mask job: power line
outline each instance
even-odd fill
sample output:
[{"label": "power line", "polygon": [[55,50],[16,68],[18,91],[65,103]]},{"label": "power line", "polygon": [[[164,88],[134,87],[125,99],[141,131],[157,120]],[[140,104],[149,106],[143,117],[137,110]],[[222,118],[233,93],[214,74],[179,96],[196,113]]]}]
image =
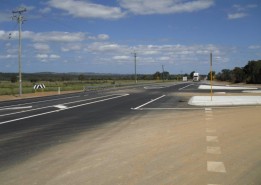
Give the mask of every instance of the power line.
[{"label": "power line", "polygon": [[26,12],[26,8],[19,8],[18,10],[12,11],[13,15],[12,20],[16,19],[18,24],[19,24],[19,46],[18,55],[19,75],[19,95],[22,96],[22,82],[21,65],[21,60],[22,44],[22,25],[25,20],[22,14],[25,12]]}]

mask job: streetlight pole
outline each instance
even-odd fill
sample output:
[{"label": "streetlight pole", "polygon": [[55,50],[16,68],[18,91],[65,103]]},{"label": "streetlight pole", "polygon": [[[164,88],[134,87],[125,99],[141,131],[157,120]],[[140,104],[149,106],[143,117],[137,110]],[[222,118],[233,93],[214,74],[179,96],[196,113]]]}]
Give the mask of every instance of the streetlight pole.
[{"label": "streetlight pole", "polygon": [[[17,19],[17,21],[19,25],[19,41],[18,58],[18,62],[19,70],[18,68],[19,74],[19,96],[22,96],[22,79],[21,66],[21,62],[22,46],[22,41],[21,43],[22,37],[22,32],[21,34],[22,30],[22,24],[24,21],[24,17],[22,15],[26,10],[26,8],[20,8],[19,10],[13,11],[11,12],[14,14],[12,18],[15,19]],[[15,15],[16,14],[18,15]]]},{"label": "streetlight pole", "polygon": [[210,54],[210,78],[211,90],[210,95],[211,93],[211,102],[212,100],[213,91],[212,88],[212,83],[213,79],[212,72],[212,51]]},{"label": "streetlight pole", "polygon": [[135,82],[137,85],[137,73],[136,62],[137,54],[134,50],[133,55],[134,53],[134,64],[135,78]]}]

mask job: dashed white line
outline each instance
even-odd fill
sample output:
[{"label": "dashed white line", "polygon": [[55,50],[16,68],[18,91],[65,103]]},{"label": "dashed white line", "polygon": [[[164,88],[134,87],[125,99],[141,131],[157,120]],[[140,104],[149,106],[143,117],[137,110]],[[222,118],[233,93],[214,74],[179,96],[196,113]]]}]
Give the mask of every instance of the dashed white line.
[{"label": "dashed white line", "polygon": [[206,141],[209,142],[218,142],[218,137],[216,136],[206,136]]},{"label": "dashed white line", "polygon": [[216,131],[216,129],[211,129],[207,128],[206,131],[208,133],[215,133]]},{"label": "dashed white line", "polygon": [[179,91],[193,85],[195,84],[190,84],[186,86],[178,89]]},{"label": "dashed white line", "polygon": [[223,162],[211,161],[207,161],[207,171],[210,172],[226,173],[226,171],[225,166]]},{"label": "dashed white line", "polygon": [[209,154],[221,154],[221,150],[220,147],[209,147],[208,145],[206,152]]}]

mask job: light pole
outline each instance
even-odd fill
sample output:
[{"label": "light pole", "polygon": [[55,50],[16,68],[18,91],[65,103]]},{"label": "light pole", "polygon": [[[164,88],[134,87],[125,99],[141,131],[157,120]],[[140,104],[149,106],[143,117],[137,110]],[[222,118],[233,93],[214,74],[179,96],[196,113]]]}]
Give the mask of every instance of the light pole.
[{"label": "light pole", "polygon": [[134,64],[135,78],[135,82],[137,85],[137,76],[136,63],[137,53],[135,51],[132,53],[134,56]]},{"label": "light pole", "polygon": [[211,102],[212,100],[213,91],[212,88],[212,83],[213,79],[212,72],[212,51],[210,54],[210,78],[211,90],[210,95],[211,93]]}]

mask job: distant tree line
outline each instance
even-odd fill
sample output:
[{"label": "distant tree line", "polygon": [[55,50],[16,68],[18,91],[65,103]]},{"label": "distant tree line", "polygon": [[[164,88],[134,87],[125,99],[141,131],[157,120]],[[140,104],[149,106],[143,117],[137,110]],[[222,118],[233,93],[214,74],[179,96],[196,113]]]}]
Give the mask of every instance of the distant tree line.
[{"label": "distant tree line", "polygon": [[257,60],[259,61],[249,61],[248,64],[243,67],[236,67],[232,70],[228,69],[223,69],[222,71],[215,75],[215,79],[222,81],[226,81],[235,83],[239,83],[243,82],[253,84],[261,84],[261,60]]},{"label": "distant tree line", "polygon": [[[82,81],[83,83],[87,81],[102,81],[111,80],[113,81],[118,80],[135,80],[135,76],[132,74],[110,74],[88,73],[55,73],[44,72],[40,73],[23,73],[22,76],[22,80],[25,81],[29,81],[33,83],[35,83],[45,81],[53,82],[66,81]],[[190,76],[187,74],[181,74],[173,75],[166,71],[162,72],[157,71],[153,74],[137,74],[138,81],[139,80],[174,80],[181,79],[183,75],[184,76]],[[14,83],[18,82],[18,73],[0,73],[0,81],[10,81]]]}]

